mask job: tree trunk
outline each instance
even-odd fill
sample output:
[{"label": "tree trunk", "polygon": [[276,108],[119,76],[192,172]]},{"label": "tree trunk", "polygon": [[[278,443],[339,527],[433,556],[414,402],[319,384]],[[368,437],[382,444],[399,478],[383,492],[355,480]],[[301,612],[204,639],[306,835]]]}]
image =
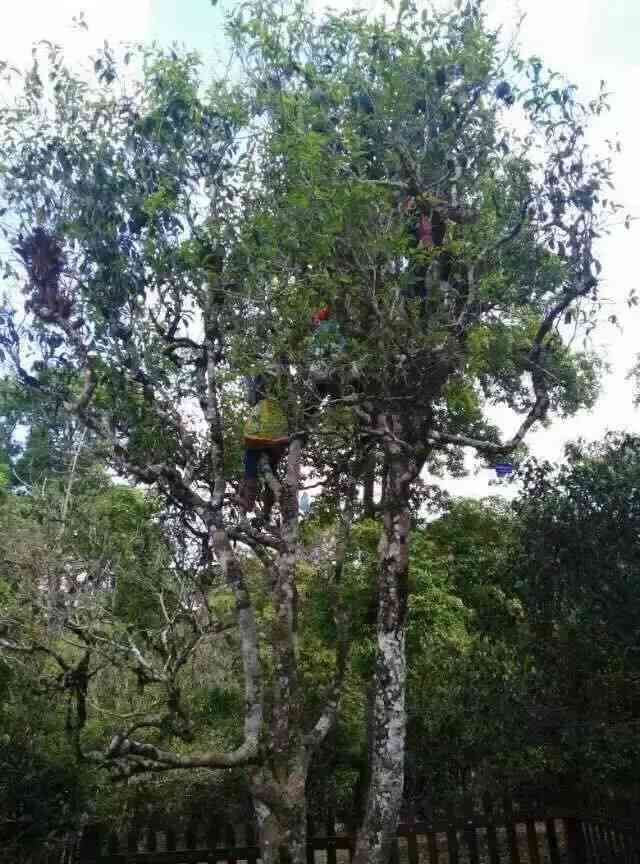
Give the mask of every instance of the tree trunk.
[{"label": "tree trunk", "polygon": [[373,451],[367,455],[363,481],[363,514],[365,518],[370,519],[375,518],[375,504],[374,497],[376,470],[376,453]]},{"label": "tree trunk", "polygon": [[252,783],[253,801],[257,819],[261,860],[265,864],[307,864],[307,828],[306,777],[303,771],[294,774],[283,784],[265,781],[263,775]]},{"label": "tree trunk", "polygon": [[298,500],[301,448],[300,441],[296,440],[290,444],[287,462],[287,473],[279,494],[282,519],[282,535],[283,545],[274,567],[272,645],[273,667],[273,698],[270,735],[270,744],[275,764],[286,775],[292,773],[285,767],[299,746],[299,741],[293,738],[299,731],[297,722],[300,714],[300,695],[298,688],[297,663],[297,605],[296,572],[298,553]]},{"label": "tree trunk", "polygon": [[[376,691],[375,674],[368,683],[366,690],[366,747],[364,759],[360,766],[354,797],[354,814],[357,824],[361,824],[364,819],[366,811],[368,792],[370,784],[374,747],[374,722]],[[375,594],[367,612],[367,625],[372,630],[376,629],[378,601]]]},{"label": "tree trunk", "polygon": [[370,777],[364,819],[358,834],[354,864],[387,864],[394,835],[396,831],[402,799],[404,777],[406,660],[405,654],[408,581],[408,542],[410,523],[408,500],[409,466],[399,451],[391,450],[385,497],[386,505],[382,535],[379,548],[377,632],[377,650],[374,684]]},{"label": "tree trunk", "polygon": [[297,669],[297,605],[296,572],[298,545],[298,498],[301,451],[301,442],[297,438],[289,446],[286,476],[278,491],[282,522],[282,547],[274,566],[272,595],[273,611],[272,639],[273,675],[271,712],[267,747],[270,767],[258,768],[253,774],[251,784],[255,811],[257,817],[262,864],[306,864],[307,807],[306,802],[306,782],[308,763],[300,728],[300,696]]}]

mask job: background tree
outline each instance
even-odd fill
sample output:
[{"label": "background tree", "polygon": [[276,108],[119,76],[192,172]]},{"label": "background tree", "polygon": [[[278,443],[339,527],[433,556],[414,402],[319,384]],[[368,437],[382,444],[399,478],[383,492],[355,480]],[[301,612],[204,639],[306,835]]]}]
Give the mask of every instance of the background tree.
[{"label": "background tree", "polygon": [[589,446],[580,442],[567,448],[567,462],[559,469],[546,464],[531,464],[525,474],[526,491],[517,507],[522,533],[521,552],[512,577],[530,623],[537,669],[547,668],[554,656],[555,672],[546,682],[540,673],[531,697],[534,728],[550,748],[563,753],[568,781],[607,784],[620,789],[630,790],[637,749],[633,742],[638,706],[637,634],[635,624],[638,601],[636,586],[636,548],[638,441],[634,435],[610,433],[603,441]]},{"label": "background tree", "polygon": [[[157,495],[159,563],[146,581],[152,594],[145,623],[128,626],[88,592],[86,601],[61,599],[59,622],[74,637],[71,660],[54,649],[50,630],[39,645],[59,665],[76,710],[71,727],[80,755],[126,774],[180,768],[245,768],[259,822],[263,860],[305,861],[306,782],[311,759],[334,724],[347,667],[345,576],[352,520],[359,515],[358,489],[367,487],[366,509],[382,518],[376,575],[375,659],[371,705],[369,782],[356,862],[386,860],[403,790],[410,527],[424,493],[424,471],[460,470],[465,446],[493,459],[519,447],[529,429],[551,412],[567,413],[595,399],[597,361],[564,341],[560,324],[571,314],[587,319],[597,301],[599,267],[591,246],[615,206],[599,195],[610,179],[609,160],[591,157],[584,140],[588,118],[604,109],[605,95],[586,106],[540,64],[501,50],[476,4],[443,16],[401,5],[394,28],[355,13],[314,19],[298,4],[285,16],[268,3],[248,6],[229,21],[242,88],[215,82],[203,92],[194,56],[141,52],[143,76],[132,84],[109,47],[95,60],[96,82],[88,86],[65,67],[55,46],[48,46],[45,79],[37,60],[24,78],[20,99],[2,111],[1,194],[13,220],[7,229],[27,276],[28,324],[21,330],[11,312],[4,315],[3,346],[23,383],[34,383],[28,351],[38,352],[38,381],[52,369],[63,402],[107,451],[112,469]],[[291,432],[283,476],[264,469],[278,506],[279,521],[248,523],[238,503],[239,387],[246,374],[272,373],[270,391],[285,407]],[[322,700],[309,701],[304,676],[299,490],[307,475],[323,485],[318,505],[336,519],[330,566],[317,565],[313,575],[333,598],[333,630],[324,638],[336,670]],[[242,735],[192,750],[193,728],[184,698],[184,677],[233,618],[244,685]],[[88,729],[87,695],[105,655],[110,663],[128,667],[155,706],[133,724],[122,723],[107,746],[100,748]],[[327,304],[340,333],[322,389],[313,384],[310,324],[312,312]],[[515,435],[502,442],[485,411],[504,402],[523,416]],[[25,621],[17,622],[3,646],[14,653],[36,650]],[[211,584],[231,592],[233,610],[208,601]],[[508,112],[516,110],[527,134],[517,136]]]},{"label": "background tree", "polygon": [[[638,446],[635,436],[611,433],[601,443],[570,445],[563,466],[528,462],[523,469],[524,490],[511,507],[460,501],[449,507],[446,514],[417,533],[413,548],[431,544],[428,556],[417,558],[418,573],[433,573],[448,605],[456,597],[461,605],[452,623],[418,630],[424,639],[435,639],[435,645],[410,655],[410,672],[440,688],[429,715],[421,698],[424,688],[410,685],[410,748],[419,804],[427,794],[422,777],[441,782],[435,801],[446,797],[446,787],[478,792],[488,788],[532,788],[553,795],[560,788],[606,790],[622,795],[634,795],[632,779],[638,755],[634,740],[638,672],[634,625],[636,604],[634,544]],[[424,602],[431,615],[436,607],[424,590],[415,592],[414,603]]]}]

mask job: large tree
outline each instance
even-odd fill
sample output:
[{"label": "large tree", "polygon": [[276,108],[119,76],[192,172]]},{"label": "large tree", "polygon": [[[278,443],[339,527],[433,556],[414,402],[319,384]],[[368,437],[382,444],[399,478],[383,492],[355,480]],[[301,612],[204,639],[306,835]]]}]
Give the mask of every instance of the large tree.
[{"label": "large tree", "polygon": [[[370,696],[370,771],[356,862],[384,862],[397,820],[403,790],[409,535],[413,511],[427,495],[426,475],[461,468],[465,447],[489,459],[506,459],[535,424],[594,401],[598,362],[564,335],[563,324],[589,322],[597,304],[600,267],[592,248],[610,213],[610,161],[592,156],[584,141],[589,117],[604,110],[606,93],[584,107],[570,88],[535,59],[526,62],[488,29],[479,3],[443,15],[402,2],[393,23],[369,20],[360,13],[313,18],[301,3],[286,12],[268,2],[247,5],[229,19],[236,86],[218,80],[203,88],[194,56],[140,51],[130,69],[107,47],[95,60],[96,79],[88,84],[65,66],[54,45],[22,76],[19,96],[0,113],[0,190],[7,234],[26,275],[27,317],[22,325],[9,309],[3,316],[5,353],[26,385],[51,390],[107,450],[114,471],[153,490],[177,529],[169,533],[184,590],[168,593],[162,574],[152,592],[153,615],[145,628],[120,628],[91,602],[61,599],[58,624],[73,634],[73,657],[33,643],[15,622],[2,644],[10,652],[44,649],[74,672],[64,678],[77,705],[76,744],[82,756],[126,773],[198,767],[246,769],[260,828],[263,861],[306,861],[306,780],[311,759],[335,722],[348,653],[348,618],[341,586],[352,521],[363,511],[382,520],[376,579],[376,661]],[[180,678],[205,645],[231,622],[206,600],[211,579],[231,592],[244,687],[244,731],[234,746],[192,752]],[[334,673],[322,698],[306,689],[302,666],[300,492],[306,483],[320,484],[317,505],[334,514],[336,528],[325,561],[315,562],[316,577],[332,596]],[[247,521],[238,492],[242,379],[261,374],[287,414],[290,433],[283,476],[261,466],[277,505],[277,520]],[[86,697],[93,669],[105,656],[132,670],[165,706],[117,732],[106,747],[88,746]],[[330,343],[330,387],[315,386],[310,318],[327,305],[340,336]],[[502,440],[486,412],[503,403],[520,416],[514,433]],[[256,602],[267,589],[270,612],[257,625]]]}]

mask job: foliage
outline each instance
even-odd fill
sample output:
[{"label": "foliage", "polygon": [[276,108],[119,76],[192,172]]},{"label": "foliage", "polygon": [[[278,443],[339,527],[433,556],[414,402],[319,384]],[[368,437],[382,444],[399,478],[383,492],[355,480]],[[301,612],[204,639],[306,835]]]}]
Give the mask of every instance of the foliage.
[{"label": "foliage", "polygon": [[0,727],[2,731],[0,742],[0,836],[6,860],[22,862],[63,840],[76,829],[88,786],[82,772],[75,763],[64,733],[63,711],[51,711],[51,694],[24,692],[14,674],[3,668],[0,701]]},{"label": "foliage", "polygon": [[[638,595],[635,575],[637,568],[639,449],[635,435],[610,433],[603,441],[590,446],[580,442],[568,448],[566,463],[557,470],[546,464],[531,464],[525,475],[526,491],[517,509],[522,529],[521,553],[514,573],[514,584],[526,607],[535,644],[536,663],[540,671],[536,688],[541,722],[558,747],[566,748],[571,772],[612,784],[628,785],[635,761],[634,749],[627,746],[638,718],[637,633]],[[542,670],[553,668],[555,674],[546,680]]]}]

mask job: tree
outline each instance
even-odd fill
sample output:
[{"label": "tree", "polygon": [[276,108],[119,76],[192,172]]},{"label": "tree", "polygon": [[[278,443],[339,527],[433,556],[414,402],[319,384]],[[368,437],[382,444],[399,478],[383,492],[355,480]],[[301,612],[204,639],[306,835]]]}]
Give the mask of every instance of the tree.
[{"label": "tree", "polygon": [[[203,92],[194,56],[142,51],[143,76],[132,82],[109,47],[95,59],[96,82],[88,85],[65,67],[55,46],[49,46],[45,78],[37,61],[25,76],[19,100],[1,112],[0,193],[13,219],[7,229],[26,274],[31,351],[46,349],[38,375],[55,368],[66,406],[108,450],[112,468],[154,492],[174,527],[166,543],[186,576],[177,595],[155,584],[152,627],[119,629],[88,603],[65,602],[60,621],[80,642],[68,680],[77,707],[76,744],[83,757],[126,773],[201,767],[246,769],[259,822],[263,861],[305,861],[306,778],[311,759],[335,723],[349,652],[344,579],[352,521],[364,510],[382,520],[376,579],[376,659],[371,703],[369,784],[356,854],[357,863],[386,861],[403,789],[409,541],[412,515],[428,493],[421,478],[428,471],[461,470],[463,448],[501,459],[518,448],[533,425],[594,401],[598,359],[566,342],[561,325],[575,315],[587,323],[598,299],[599,269],[592,245],[616,206],[603,196],[611,175],[609,160],[592,157],[584,141],[588,119],[606,106],[605,92],[586,106],[536,59],[526,63],[488,31],[478,3],[442,16],[401,4],[394,27],[356,13],[313,19],[300,3],[284,15],[271,3],[255,3],[229,18],[240,87],[217,81]],[[244,732],[230,746],[192,752],[180,681],[186,665],[231,621],[205,601],[211,580],[231,591],[244,685]],[[308,478],[322,485],[317,504],[337,520],[329,567],[321,561],[315,573],[332,597],[334,675],[312,717],[301,671],[299,491]],[[285,470],[278,478],[265,462],[261,467],[279,509],[279,522],[247,522],[238,495],[240,385],[244,376],[262,374],[287,414],[290,432]],[[86,747],[87,678],[105,645],[111,662],[127,666],[164,701],[166,710],[118,732],[106,748]],[[310,335],[311,314],[327,305],[339,332],[319,388]],[[14,315],[4,315],[4,350],[26,385],[34,382]],[[487,408],[501,402],[523,415],[517,431],[504,442],[487,418]],[[256,575],[268,593],[268,626],[258,628]],[[18,628],[4,646],[16,652],[35,648]],[[515,110],[528,131],[515,134]]]},{"label": "tree", "polygon": [[531,688],[532,727],[549,747],[563,750],[568,778],[575,784],[590,779],[596,785],[631,786],[636,760],[635,731],[638,718],[637,619],[639,599],[636,585],[638,509],[638,439],[632,435],[611,433],[602,441],[589,446],[582,441],[567,448],[567,462],[560,467],[530,462],[525,472],[526,492],[517,503],[521,539],[512,579],[530,623],[537,669],[554,668],[553,676],[540,675]]},{"label": "tree", "polygon": [[531,653],[522,602],[508,577],[514,557],[519,554],[517,523],[504,501],[451,501],[441,517],[416,530],[412,541],[411,570],[413,587],[408,642],[408,720],[407,749],[411,756],[406,793],[418,811],[426,800],[436,806],[458,798],[461,791],[474,795],[508,788],[513,781],[522,779],[522,754],[527,748],[528,725],[523,711],[529,682],[527,667]]},{"label": "tree", "polygon": [[0,763],[2,770],[0,785],[0,836],[7,860],[21,864],[30,864],[38,859],[44,849],[52,849],[75,830],[83,791],[82,775],[76,769],[64,732],[64,712],[52,711],[51,695],[23,690],[18,679],[19,670],[15,674],[4,666],[0,670],[0,690],[2,697],[0,716],[3,731],[0,740]]}]

